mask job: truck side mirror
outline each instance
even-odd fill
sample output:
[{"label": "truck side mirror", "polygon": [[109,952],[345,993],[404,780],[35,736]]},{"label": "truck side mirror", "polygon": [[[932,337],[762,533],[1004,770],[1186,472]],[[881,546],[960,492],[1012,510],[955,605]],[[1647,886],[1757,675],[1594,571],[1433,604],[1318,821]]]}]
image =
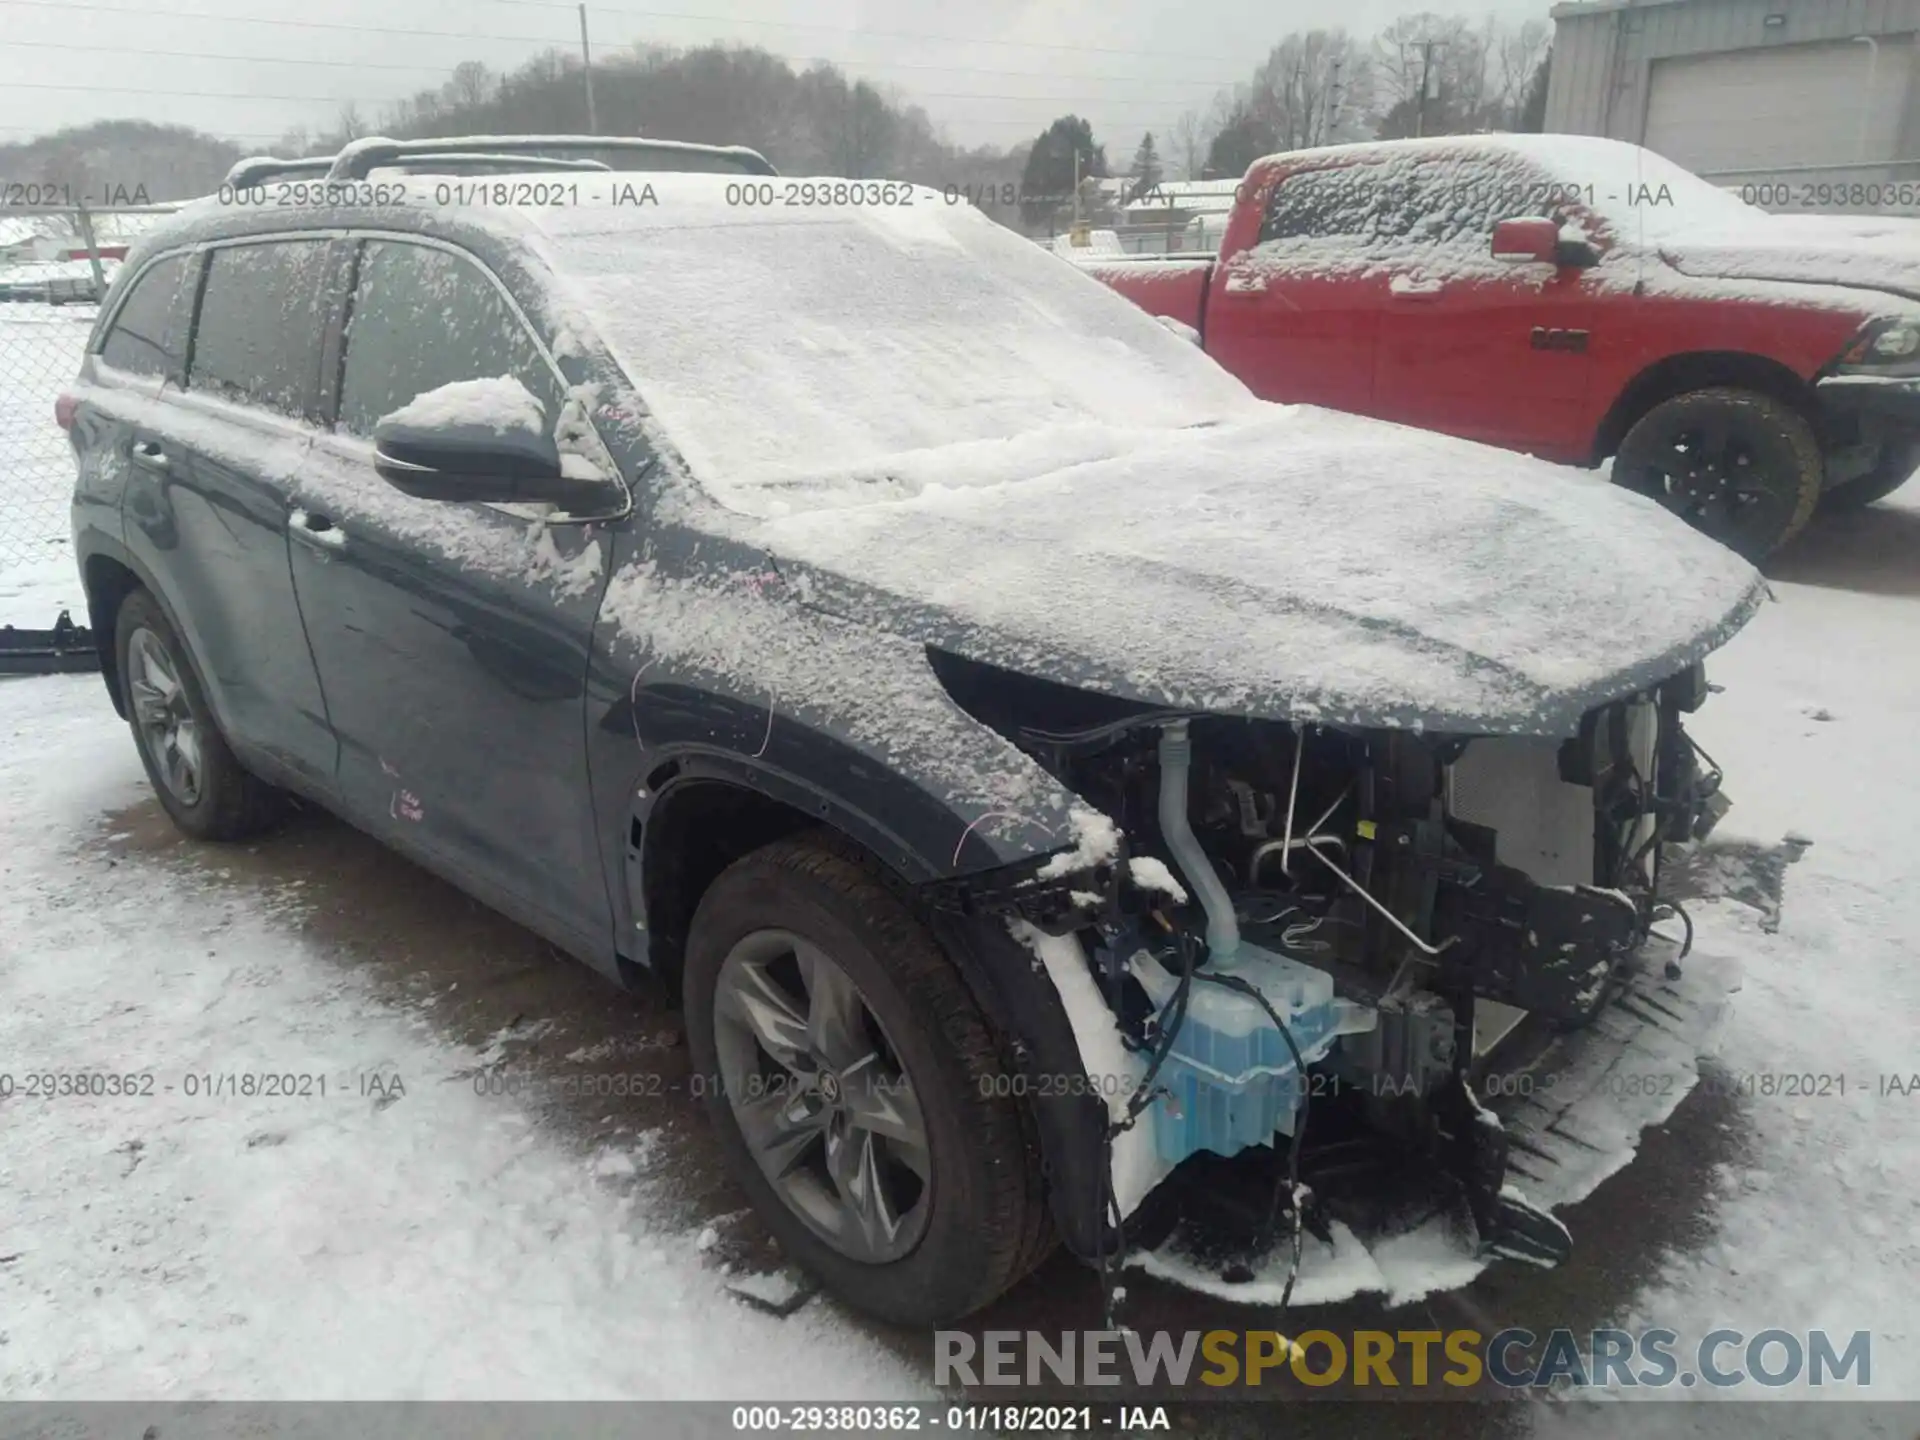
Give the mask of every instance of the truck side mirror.
[{"label": "truck side mirror", "polygon": [[1494,258],[1519,263],[1548,263],[1567,268],[1585,268],[1598,263],[1598,252],[1590,240],[1582,236],[1564,239],[1562,226],[1554,220],[1538,217],[1518,217],[1496,222],[1491,249]]},{"label": "truck side mirror", "polygon": [[1559,227],[1553,220],[1537,217],[1505,219],[1496,223],[1493,233],[1491,251],[1493,258],[1505,261],[1558,263]]}]

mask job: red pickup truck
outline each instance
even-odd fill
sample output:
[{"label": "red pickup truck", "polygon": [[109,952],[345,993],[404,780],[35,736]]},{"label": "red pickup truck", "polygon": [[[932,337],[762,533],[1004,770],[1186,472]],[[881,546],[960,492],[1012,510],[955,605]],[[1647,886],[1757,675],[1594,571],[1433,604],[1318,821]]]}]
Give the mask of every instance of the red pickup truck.
[{"label": "red pickup truck", "polygon": [[1218,259],[1087,260],[1082,266],[1153,313],[1191,328],[1204,348],[1264,399],[1328,405],[1592,467],[1611,458],[1613,479],[1657,498],[1704,531],[1754,559],[1796,534],[1818,506],[1864,505],[1891,493],[1920,463],[1920,220],[1767,214],[1637,145],[1586,137],[1498,135],[1371,143],[1273,155],[1253,164],[1239,188]]}]

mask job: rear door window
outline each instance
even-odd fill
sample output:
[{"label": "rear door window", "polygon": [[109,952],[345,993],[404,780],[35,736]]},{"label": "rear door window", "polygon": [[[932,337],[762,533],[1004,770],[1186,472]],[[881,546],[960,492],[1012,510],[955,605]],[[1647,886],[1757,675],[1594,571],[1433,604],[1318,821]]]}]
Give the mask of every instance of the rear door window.
[{"label": "rear door window", "polygon": [[540,348],[505,295],[478,265],[457,253],[409,242],[377,240],[364,245],[348,325],[338,424],[347,433],[369,438],[379,420],[422,394],[456,381],[508,376],[520,381],[540,402],[551,425],[558,412],[561,390]]},{"label": "rear door window", "polygon": [[198,260],[197,255],[177,255],[157,261],[143,272],[120,307],[100,349],[101,360],[122,371],[183,382]]},{"label": "rear door window", "polygon": [[1381,193],[1381,167],[1357,165],[1301,171],[1287,176],[1271,191],[1258,242],[1306,238],[1348,238],[1365,242],[1374,238],[1381,230],[1392,201]]},{"label": "rear door window", "polygon": [[227,246],[212,251],[193,346],[188,387],[295,417],[317,418],[317,386],[324,320],[323,282],[327,269],[328,241],[300,239]]}]

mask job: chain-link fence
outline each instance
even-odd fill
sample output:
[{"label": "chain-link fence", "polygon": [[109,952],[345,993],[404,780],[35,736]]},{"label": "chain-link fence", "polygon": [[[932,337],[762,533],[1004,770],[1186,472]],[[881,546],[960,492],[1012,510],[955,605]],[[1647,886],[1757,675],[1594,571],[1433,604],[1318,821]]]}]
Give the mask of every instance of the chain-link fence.
[{"label": "chain-link fence", "polygon": [[76,209],[0,210],[0,626],[49,627],[61,606],[80,607],[71,548],[69,503],[75,475],[71,449],[54,416],[57,397],[72,383],[97,312],[102,282],[109,282],[136,234],[158,222],[172,207],[146,207],[138,211],[88,214]]}]

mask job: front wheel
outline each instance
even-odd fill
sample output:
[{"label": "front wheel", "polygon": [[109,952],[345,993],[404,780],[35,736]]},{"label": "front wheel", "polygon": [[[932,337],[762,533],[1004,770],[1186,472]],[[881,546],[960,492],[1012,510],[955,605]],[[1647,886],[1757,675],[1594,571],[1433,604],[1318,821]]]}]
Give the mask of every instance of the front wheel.
[{"label": "front wheel", "polygon": [[1036,1165],[1028,1153],[1021,1116],[988,1026],[952,962],[889,886],[822,836],[777,841],[734,864],[703,895],[691,926],[683,980],[691,1055],[728,1165],[788,1254],[854,1307],[900,1325],[939,1326],[979,1308],[1013,1284],[1037,1258],[1034,1239],[1046,1222]]},{"label": "front wheel", "polygon": [[1821,497],[1823,467],[1817,439],[1807,420],[1785,402],[1760,393],[1732,388],[1710,388],[1678,395],[1655,406],[1629,430],[1620,445],[1612,470],[1615,482],[1656,499],[1694,527],[1751,560],[1760,559],[1795,535],[1808,521]]}]

